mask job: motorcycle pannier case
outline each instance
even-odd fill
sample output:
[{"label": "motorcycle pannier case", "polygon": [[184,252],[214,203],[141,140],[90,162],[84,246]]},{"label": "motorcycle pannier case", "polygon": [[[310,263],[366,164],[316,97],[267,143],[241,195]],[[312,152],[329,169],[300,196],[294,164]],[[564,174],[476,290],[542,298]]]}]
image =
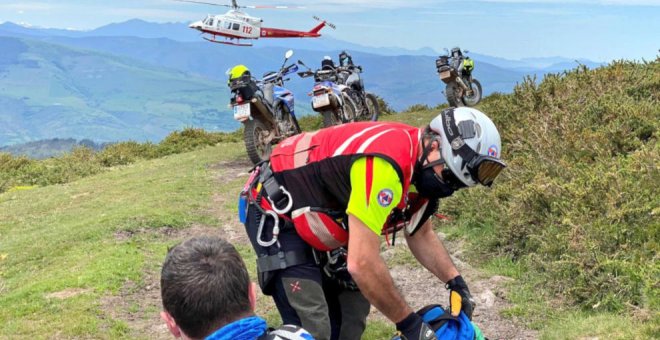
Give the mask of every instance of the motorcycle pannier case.
[{"label": "motorcycle pannier case", "polygon": [[436,68],[438,72],[439,74],[441,69],[444,66],[448,66],[449,64],[449,58],[446,56],[441,56],[437,59],[436,60]]},{"label": "motorcycle pannier case", "polygon": [[322,251],[329,251],[337,248],[346,245],[348,241],[348,232],[337,220],[322,210],[309,207],[304,207],[292,211],[292,218],[296,231],[303,240],[316,249]]}]

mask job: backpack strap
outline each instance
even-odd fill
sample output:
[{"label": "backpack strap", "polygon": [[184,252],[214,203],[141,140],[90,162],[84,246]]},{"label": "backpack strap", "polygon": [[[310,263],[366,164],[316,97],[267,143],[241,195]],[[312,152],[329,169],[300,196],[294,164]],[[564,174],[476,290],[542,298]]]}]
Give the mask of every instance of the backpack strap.
[{"label": "backpack strap", "polygon": [[450,320],[457,320],[457,318],[446,312],[442,306],[443,305],[435,304],[433,305],[428,305],[424,307],[417,312],[418,315],[422,316],[424,322],[428,323],[434,331],[436,331],[446,324]]}]

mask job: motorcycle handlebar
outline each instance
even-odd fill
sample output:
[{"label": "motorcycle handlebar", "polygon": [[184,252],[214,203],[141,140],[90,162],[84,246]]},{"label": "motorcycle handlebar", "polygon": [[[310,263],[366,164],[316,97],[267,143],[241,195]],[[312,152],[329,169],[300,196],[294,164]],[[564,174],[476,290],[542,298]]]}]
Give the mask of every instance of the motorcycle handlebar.
[{"label": "motorcycle handlebar", "polygon": [[309,71],[302,71],[297,73],[299,77],[304,78],[305,78],[309,77],[313,75],[313,72]]}]

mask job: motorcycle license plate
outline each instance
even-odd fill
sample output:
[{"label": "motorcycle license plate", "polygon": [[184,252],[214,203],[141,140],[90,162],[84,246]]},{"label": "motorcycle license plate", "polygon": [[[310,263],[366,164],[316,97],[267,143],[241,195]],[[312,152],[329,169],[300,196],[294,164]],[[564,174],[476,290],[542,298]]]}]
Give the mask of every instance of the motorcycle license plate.
[{"label": "motorcycle license plate", "polygon": [[315,96],[314,96],[312,100],[312,104],[313,108],[318,108],[330,105],[330,101],[329,94],[325,93],[327,94],[323,94]]},{"label": "motorcycle license plate", "polygon": [[441,71],[440,78],[442,79],[446,79],[451,77],[451,71],[443,71],[442,73]]},{"label": "motorcycle license plate", "polygon": [[234,106],[234,119],[239,121],[243,121],[250,118],[250,103]]}]

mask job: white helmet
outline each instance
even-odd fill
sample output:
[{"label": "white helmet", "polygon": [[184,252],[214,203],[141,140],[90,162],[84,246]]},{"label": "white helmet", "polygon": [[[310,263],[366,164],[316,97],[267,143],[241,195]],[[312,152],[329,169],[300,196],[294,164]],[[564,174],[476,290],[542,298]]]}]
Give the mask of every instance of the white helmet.
[{"label": "white helmet", "polygon": [[482,112],[473,108],[465,107],[445,109],[435,118],[431,122],[429,126],[432,132],[441,135],[441,155],[446,167],[450,169],[454,176],[467,186],[474,186],[478,183],[489,186],[506,165],[500,160],[501,152],[501,141],[499,132],[492,121]]},{"label": "white helmet", "polygon": [[269,340],[308,340],[314,338],[306,330],[298,326],[294,325],[283,325],[278,328],[274,330],[270,331],[264,339]]}]

